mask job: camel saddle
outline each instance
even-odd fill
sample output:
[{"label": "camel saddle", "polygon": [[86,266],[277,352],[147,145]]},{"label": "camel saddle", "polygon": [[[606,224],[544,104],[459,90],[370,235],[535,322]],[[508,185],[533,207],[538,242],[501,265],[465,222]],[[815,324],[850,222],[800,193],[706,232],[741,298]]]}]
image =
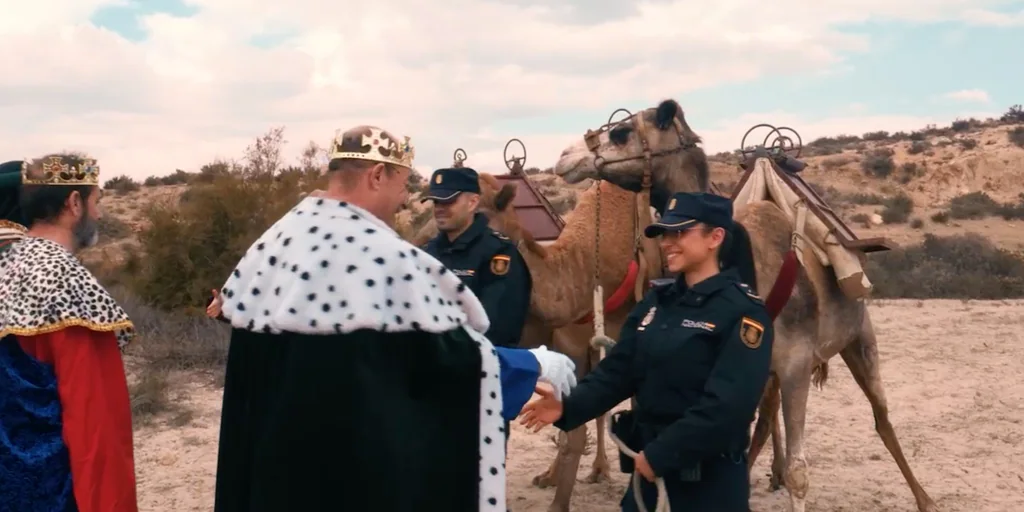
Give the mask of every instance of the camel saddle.
[{"label": "camel saddle", "polygon": [[838,283],[844,294],[853,299],[863,298],[869,295],[873,285],[864,272],[863,265],[866,260],[866,253],[891,250],[897,245],[884,237],[860,239],[826,203],[797,173],[805,167],[805,163],[782,154],[772,154],[760,147],[741,166],[745,172],[732,194],[735,209],[740,210],[747,204],[764,200],[773,202],[784,211],[794,226],[793,243],[802,266],[808,248],[823,266],[831,266],[835,272]]}]

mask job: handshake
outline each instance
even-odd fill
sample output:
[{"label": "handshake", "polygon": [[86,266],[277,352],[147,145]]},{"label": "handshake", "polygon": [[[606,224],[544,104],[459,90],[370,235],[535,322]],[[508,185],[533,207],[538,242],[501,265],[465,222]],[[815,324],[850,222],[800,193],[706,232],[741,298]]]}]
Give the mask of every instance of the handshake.
[{"label": "handshake", "polygon": [[551,351],[542,345],[541,347],[529,350],[535,357],[539,363],[540,373],[538,380],[550,384],[554,389],[554,397],[560,401],[563,395],[568,395],[570,391],[577,383],[574,364],[570,358],[563,354]]}]

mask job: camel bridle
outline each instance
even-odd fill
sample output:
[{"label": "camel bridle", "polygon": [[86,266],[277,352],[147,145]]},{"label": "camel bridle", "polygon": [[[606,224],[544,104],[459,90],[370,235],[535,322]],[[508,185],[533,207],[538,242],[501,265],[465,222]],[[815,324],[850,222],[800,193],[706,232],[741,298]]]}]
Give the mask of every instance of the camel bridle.
[{"label": "camel bridle", "polygon": [[[644,159],[644,170],[641,184],[642,192],[650,191],[654,158],[677,153],[694,148],[697,145],[685,136],[686,131],[678,117],[673,118],[673,125],[679,144],[673,147],[656,151],[652,151],[646,136],[647,126],[643,113],[632,115],[626,108],[619,108],[611,114],[607,123],[594,130],[588,129],[584,136],[584,141],[588,149],[594,155],[594,167],[599,180],[610,181],[610,176],[605,169],[606,165]],[[601,134],[608,132],[634,119],[636,120],[635,132],[640,145],[641,151],[637,154],[611,159],[601,156],[599,152]],[[618,112],[624,112],[629,116],[621,121],[611,121]]]},{"label": "camel bridle", "polygon": [[[641,191],[636,194],[633,220],[634,258],[640,269],[634,289],[635,300],[639,303],[643,298],[647,276],[647,261],[641,238],[643,231],[651,222],[650,203],[654,158],[682,152],[697,146],[685,137],[685,131],[679,118],[675,116],[673,123],[679,144],[667,149],[652,152],[647,136],[647,124],[642,113],[633,116],[627,109],[621,108],[613,112],[608,122],[595,130],[587,130],[584,136],[584,142],[594,157],[594,167],[598,181],[613,181],[604,167],[611,164],[644,159],[644,168],[641,183]],[[594,287],[594,335],[591,341],[591,347],[608,349],[616,343],[605,334],[603,289],[600,283],[601,188],[598,182],[595,218]],[[611,159],[601,156],[599,152],[601,135],[633,119],[637,120],[634,131],[639,142],[641,151],[637,154]],[[663,478],[658,477],[655,482],[658,494],[655,512],[671,512],[667,492]],[[640,456],[614,434],[612,427],[613,415],[609,415],[607,434],[621,452],[634,459]],[[634,470],[631,480],[636,504],[640,512],[649,512],[642,500],[640,474]],[[619,122],[611,121],[620,110],[630,116]]]}]

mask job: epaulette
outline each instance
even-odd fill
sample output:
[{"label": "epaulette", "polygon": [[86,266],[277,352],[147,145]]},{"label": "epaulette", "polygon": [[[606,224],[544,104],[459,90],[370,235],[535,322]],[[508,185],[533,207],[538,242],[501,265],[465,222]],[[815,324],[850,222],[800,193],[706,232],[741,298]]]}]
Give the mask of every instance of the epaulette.
[{"label": "epaulette", "polygon": [[502,233],[496,230],[491,229],[491,233],[501,240],[510,241],[511,241],[511,239]]},{"label": "epaulette", "polygon": [[736,282],[736,286],[747,296],[754,301],[759,304],[763,304],[763,299],[752,290],[747,284],[740,282]]},{"label": "epaulette", "polygon": [[649,284],[651,289],[661,289],[665,287],[673,284],[676,280],[675,278],[660,278],[649,280]]}]

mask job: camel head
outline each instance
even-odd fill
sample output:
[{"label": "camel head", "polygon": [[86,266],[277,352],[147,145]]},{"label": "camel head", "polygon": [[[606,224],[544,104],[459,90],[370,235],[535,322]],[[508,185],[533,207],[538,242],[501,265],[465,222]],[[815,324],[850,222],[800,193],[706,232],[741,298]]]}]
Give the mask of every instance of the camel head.
[{"label": "camel head", "polygon": [[543,248],[535,239],[532,234],[523,227],[512,205],[519,187],[514,183],[507,183],[503,185],[492,175],[480,173],[481,197],[479,211],[488,217],[490,227],[508,237],[520,247],[540,255],[544,254]]},{"label": "camel head", "polygon": [[555,173],[569,183],[577,183],[587,179],[605,180],[631,192],[642,192],[644,175],[647,168],[642,141],[646,141],[651,154],[651,204],[661,213],[671,193],[709,191],[709,169],[705,153],[697,144],[702,140],[687,124],[682,108],[675,100],[663,100],[657,107],[646,109],[619,121],[609,123],[583,137],[564,150],[554,169]]}]

